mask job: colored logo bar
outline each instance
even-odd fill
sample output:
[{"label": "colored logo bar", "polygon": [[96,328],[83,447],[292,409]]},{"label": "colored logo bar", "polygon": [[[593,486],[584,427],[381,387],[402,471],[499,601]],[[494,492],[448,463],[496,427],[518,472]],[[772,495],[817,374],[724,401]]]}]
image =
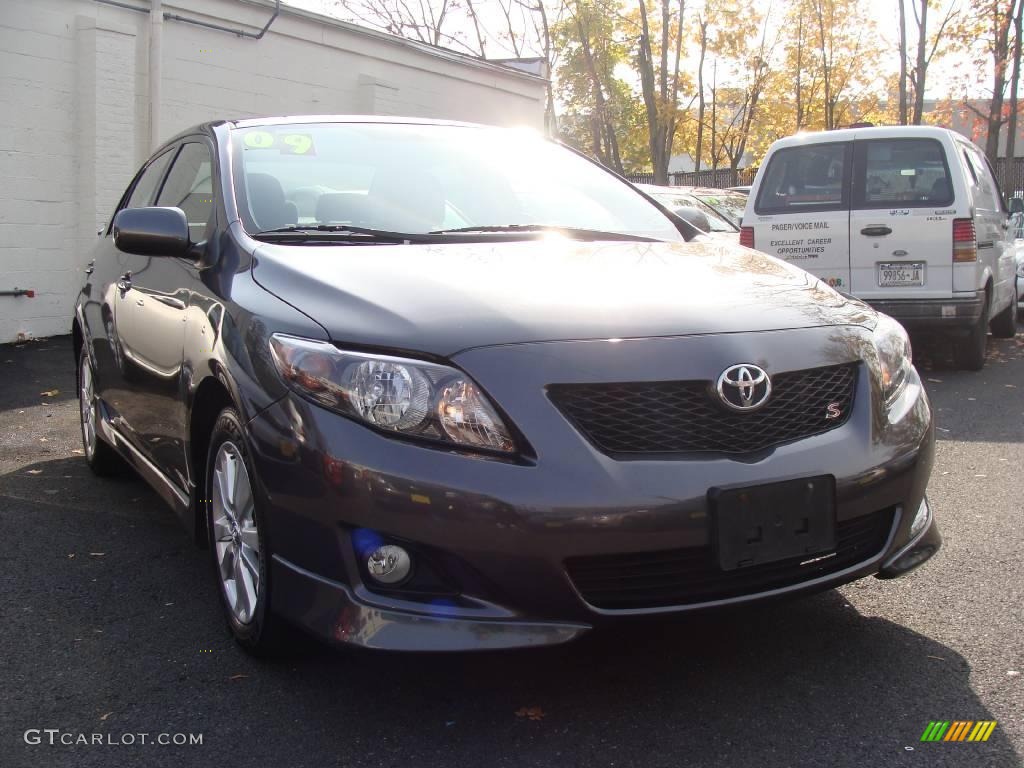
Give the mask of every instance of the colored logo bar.
[{"label": "colored logo bar", "polygon": [[997,725],[997,721],[930,721],[920,738],[920,742],[936,742],[940,741],[959,742],[980,742],[987,741]]}]

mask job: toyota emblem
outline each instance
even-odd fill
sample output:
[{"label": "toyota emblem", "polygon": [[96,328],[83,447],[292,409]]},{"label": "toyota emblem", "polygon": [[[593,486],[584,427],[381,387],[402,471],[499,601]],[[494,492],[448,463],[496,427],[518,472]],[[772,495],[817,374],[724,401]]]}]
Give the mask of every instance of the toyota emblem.
[{"label": "toyota emblem", "polygon": [[772,390],[770,377],[761,367],[751,364],[739,364],[728,367],[717,379],[717,392],[722,403],[729,408],[736,411],[747,412],[758,409],[768,401]]}]

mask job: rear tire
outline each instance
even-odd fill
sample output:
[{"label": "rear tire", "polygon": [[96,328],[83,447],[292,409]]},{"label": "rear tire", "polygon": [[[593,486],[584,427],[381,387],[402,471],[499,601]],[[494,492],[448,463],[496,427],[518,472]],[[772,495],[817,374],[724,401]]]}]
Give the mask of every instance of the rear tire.
[{"label": "rear tire", "polygon": [[1012,338],[1016,336],[1017,330],[1017,303],[1018,299],[1015,288],[1011,303],[997,316],[991,321],[991,329],[994,336],[998,338]]},{"label": "rear tire", "polygon": [[214,425],[207,455],[204,490],[200,504],[204,507],[212,563],[218,586],[218,592],[230,632],[241,647],[252,655],[263,657],[280,655],[292,633],[289,627],[269,609],[272,585],[270,563],[271,557],[262,501],[254,484],[255,474],[238,412],[229,406],[221,411]]},{"label": "rear tire", "polygon": [[976,324],[965,338],[958,339],[954,347],[954,358],[958,367],[972,371],[980,371],[985,365],[987,343],[989,298],[987,294],[979,319]]},{"label": "rear tire", "polygon": [[79,353],[77,378],[80,412],[80,423],[84,454],[91,471],[98,476],[104,477],[118,474],[123,471],[126,465],[114,449],[100,436],[99,429],[101,415],[95,388],[95,375],[84,343]]}]

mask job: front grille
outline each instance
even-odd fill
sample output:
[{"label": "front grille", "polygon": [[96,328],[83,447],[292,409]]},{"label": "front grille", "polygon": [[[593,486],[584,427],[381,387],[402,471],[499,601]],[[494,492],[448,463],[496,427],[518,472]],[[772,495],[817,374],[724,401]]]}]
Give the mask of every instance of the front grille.
[{"label": "front grille", "polygon": [[895,508],[888,509],[837,523],[837,545],[834,555],[803,565],[809,558],[801,557],[726,571],[720,570],[711,546],[628,554],[589,556],[570,558],[565,564],[571,580],[584,599],[593,606],[605,609],[636,609],[693,604],[755,594],[800,583],[850,567],[878,555],[885,545],[892,527]]},{"label": "front grille", "polygon": [[[857,364],[853,363],[777,374],[772,380],[772,395],[765,407],[746,413],[726,410],[718,401],[711,381],[685,381],[550,385],[548,394],[553,402],[579,431],[600,450],[611,455],[712,452],[739,454],[755,452],[832,430],[846,422],[852,409],[856,386]],[[828,419],[829,408],[835,403],[841,411],[838,418]]]}]

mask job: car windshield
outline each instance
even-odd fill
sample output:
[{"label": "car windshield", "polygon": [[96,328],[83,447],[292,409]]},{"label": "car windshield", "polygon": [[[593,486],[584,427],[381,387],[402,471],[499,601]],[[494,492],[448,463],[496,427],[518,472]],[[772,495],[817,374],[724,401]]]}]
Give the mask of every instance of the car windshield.
[{"label": "car windshield", "polygon": [[739,227],[749,197],[740,193],[726,191],[708,190],[694,192],[694,196],[713,209],[720,215],[728,220],[737,227]]},{"label": "car windshield", "polygon": [[711,232],[719,232],[736,233],[738,228],[713,208],[694,195],[674,193],[653,192],[652,195],[660,202],[671,210],[683,207],[695,208],[706,214]]},{"label": "car windshield", "polygon": [[[579,155],[526,131],[453,125],[365,123],[310,123],[260,126],[233,131],[234,181],[242,224],[251,233],[291,227],[355,227],[421,235],[442,230],[488,228],[535,237],[537,227],[592,230],[671,241],[684,239],[671,220],[625,183]],[[475,238],[495,237],[494,231],[472,233]]]}]

